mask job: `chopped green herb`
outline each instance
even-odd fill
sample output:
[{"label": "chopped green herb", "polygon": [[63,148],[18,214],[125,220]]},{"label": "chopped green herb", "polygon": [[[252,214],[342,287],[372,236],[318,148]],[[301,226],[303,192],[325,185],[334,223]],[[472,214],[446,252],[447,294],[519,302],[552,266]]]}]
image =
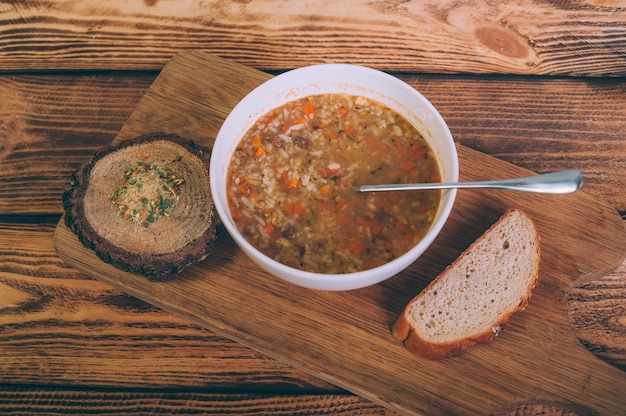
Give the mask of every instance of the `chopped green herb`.
[{"label": "chopped green herb", "polygon": [[[140,161],[126,169],[122,177],[121,185],[111,194],[109,198],[119,215],[125,220],[137,222],[146,227],[160,218],[171,214],[178,202],[180,188],[185,182],[183,178],[178,178],[169,167]],[[174,161],[179,161],[183,158],[178,155]]]}]

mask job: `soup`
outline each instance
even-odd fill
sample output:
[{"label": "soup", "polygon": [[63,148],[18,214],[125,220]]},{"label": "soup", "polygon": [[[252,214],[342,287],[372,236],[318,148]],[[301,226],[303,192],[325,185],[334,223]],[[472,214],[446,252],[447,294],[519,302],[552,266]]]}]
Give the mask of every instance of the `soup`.
[{"label": "soup", "polygon": [[292,101],[265,114],[246,133],[236,148],[229,166],[227,185],[229,209],[234,222],[246,240],[268,256],[285,265],[312,272],[338,274],[361,271],[382,265],[402,255],[421,240],[433,222],[440,200],[440,191],[358,192],[359,184],[437,182],[441,180],[436,157],[419,131],[397,112],[372,99],[346,94],[320,94]]}]

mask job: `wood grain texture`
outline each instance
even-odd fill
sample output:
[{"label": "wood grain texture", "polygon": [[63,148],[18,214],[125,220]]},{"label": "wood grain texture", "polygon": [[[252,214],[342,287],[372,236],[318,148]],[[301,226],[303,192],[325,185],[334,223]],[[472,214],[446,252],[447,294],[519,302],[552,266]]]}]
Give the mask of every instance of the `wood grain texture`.
[{"label": "wood grain texture", "polygon": [[[225,335],[374,401],[407,413],[439,413],[460,412],[482,414],[510,401],[538,397],[556,397],[609,413],[623,410],[624,373],[588,355],[572,334],[566,315],[564,298],[576,279],[585,275],[598,277],[616,267],[623,259],[624,224],[611,207],[583,192],[564,197],[506,195],[493,199],[478,192],[459,195],[451,220],[430,253],[409,270],[382,284],[357,291],[337,293],[314,292],[289,285],[261,272],[225,237],[209,261],[186,270],[179,278],[146,288],[145,279],[124,273],[101,262],[61,225],[55,231],[55,245],[66,262],[116,287]],[[533,302],[542,308],[528,308],[518,320],[518,331],[510,331],[487,348],[476,348],[461,357],[435,362],[420,362],[390,340],[389,325],[404,304],[447,264],[504,210],[505,206],[518,206],[528,211],[537,221],[543,244],[542,279],[534,293]],[[266,75],[233,64],[225,75],[219,76],[226,64],[203,53],[195,52],[180,55],[166,67],[121,132],[119,138],[132,137],[140,126],[166,131],[184,129],[206,144],[210,144],[214,118],[225,117],[243,87],[238,83],[231,98],[224,86],[235,79],[259,83]],[[511,175],[527,173],[522,169],[460,146],[461,179],[480,180],[497,172]],[[592,236],[583,228],[570,227],[572,223],[593,223],[595,232]],[[159,117],[158,112],[165,108],[169,117]],[[302,334],[303,327],[316,329]],[[213,98],[214,91],[224,92]],[[464,389],[469,382],[474,389]],[[361,359],[350,360],[352,354]]]},{"label": "wood grain texture", "polygon": [[[626,371],[626,304],[623,297],[626,290],[626,260],[616,270],[600,279],[593,281],[572,289],[568,295],[568,309],[571,325],[575,328],[577,336],[585,347],[599,357]],[[610,339],[610,345],[605,344]]]},{"label": "wood grain texture", "polygon": [[[166,312],[100,282],[86,281],[74,285],[70,280],[86,280],[87,276],[63,264],[54,251],[52,233],[57,224],[56,217],[38,219],[30,217],[31,223],[4,223],[0,225],[0,306],[0,413],[71,413],[69,409],[84,409],[83,413],[113,412],[131,415],[145,414],[146,408],[169,413],[187,413],[200,408],[204,413],[263,414],[291,414],[300,408],[305,412],[340,414],[389,415],[393,412],[352,395],[343,395],[333,386]],[[584,329],[591,326],[594,352],[624,369],[623,350],[623,308],[603,309],[603,316],[599,316],[581,298],[572,312],[572,320]],[[504,406],[493,414],[500,416],[529,416],[544,413],[566,416],[585,415],[585,412],[557,412],[563,404],[516,404]],[[626,296],[626,280],[623,276],[624,263],[615,273],[608,276],[611,280],[610,298],[617,306]],[[596,282],[593,294],[597,297],[602,293],[601,282]],[[20,387],[20,384],[41,385],[42,374],[47,387]],[[234,394],[243,390],[266,393],[262,395]],[[51,284],[56,278],[63,284]],[[601,328],[609,320],[609,328]]]},{"label": "wood grain texture", "polygon": [[[307,384],[308,375],[196,326],[109,287],[95,297],[92,290],[79,290],[67,280],[55,285],[47,284],[49,278],[83,280],[86,276],[60,263],[54,252],[50,235],[57,222],[48,225],[4,224],[0,229],[3,245],[9,242],[12,248],[0,251],[0,302],[3,306],[0,325],[0,380],[11,385],[0,386],[0,413],[19,412],[24,413],[66,411],[68,405],[85,409],[116,410],[125,414],[143,414],[144,404],[150,403],[150,408],[186,413],[198,407],[207,413],[213,412],[242,414],[244,408],[250,414],[292,413],[294,406],[322,413],[342,412],[346,405],[352,414],[385,414],[383,408],[348,396],[339,396],[335,389],[320,380]],[[623,369],[624,334],[623,301],[626,296],[626,281],[623,277],[623,266],[607,277],[613,283],[594,282],[588,297],[575,299],[577,306],[572,312],[572,318],[587,337],[583,344],[599,356]],[[553,404],[518,404],[493,412],[499,416],[551,414],[572,416],[590,414],[586,412],[557,412]],[[262,396],[214,394],[206,395],[187,391],[199,387],[223,392],[248,390],[268,392]],[[41,384],[42,374],[46,384],[59,387],[21,391],[15,384]],[[325,392],[323,396],[309,395],[310,387]],[[594,308],[601,299],[608,301],[611,307]],[[164,386],[169,389],[164,393],[156,389]],[[54,316],[54,319],[41,319],[42,315]],[[147,394],[136,388],[151,389]],[[299,396],[280,396],[286,392]]]},{"label": "wood grain texture", "polygon": [[[330,414],[391,415],[391,411],[338,389],[328,383],[86,276],[63,262],[54,251],[52,235],[61,211],[60,196],[72,171],[96,149],[110,144],[165,64],[183,49],[201,49],[261,69],[276,71],[323,62],[358,63],[393,72],[425,94],[444,115],[457,142],[539,173],[573,165],[585,173],[584,191],[607,202],[626,216],[625,172],[626,88],[626,2],[622,0],[583,0],[548,2],[538,0],[476,1],[372,1],[228,0],[0,0],[0,279],[0,414],[202,413],[207,414]],[[626,370],[626,261],[615,272],[559,296],[580,344],[617,368]],[[499,416],[551,414],[565,416],[598,414],[553,402],[540,393],[547,403],[510,403],[493,412]],[[566,257],[560,263],[577,270],[577,260]]]},{"label": "wood grain texture", "polygon": [[[22,305],[7,315],[0,328],[12,328],[11,337],[0,336],[3,369],[4,383],[40,383],[42,370],[47,368],[45,384],[80,386],[204,386],[237,390],[246,386],[267,390],[309,391],[307,386],[325,386],[324,382],[265,356],[248,367],[250,350],[209,331],[210,336],[193,332],[204,331],[184,320],[184,329],[175,329],[176,337],[164,335],[181,322],[161,310],[150,311],[144,303],[112,289],[116,297],[112,302],[107,296],[92,296],[80,305],[88,319],[96,319],[94,310],[109,310],[108,302],[126,303],[131,324],[110,323],[127,331],[116,335],[117,342],[124,347],[134,340],[136,331],[142,342],[132,348],[132,362],[127,348],[106,348],[108,340],[95,331],[84,331],[92,326],[91,321],[83,322],[64,311],[82,292],[74,289],[62,290],[56,285],[34,284],[39,278],[85,279],[84,275],[63,264],[53,250],[51,236],[55,216],[40,221],[40,214],[61,213],[60,195],[72,170],[93,152],[111,141],[154,80],[155,73],[107,72],[91,74],[27,75],[0,75],[0,165],[6,174],[0,177],[0,214],[11,223],[0,229],[0,270],[3,278],[2,305]],[[624,212],[626,204],[623,192],[625,150],[621,132],[624,128],[624,80],[446,76],[403,75],[399,76],[424,93],[443,114],[458,142],[535,171],[547,171],[573,161],[586,175],[585,191],[608,201]],[[572,322],[584,346],[619,368],[624,368],[624,303],[626,288],[622,267],[609,282],[595,281],[577,298],[573,298]],[[39,295],[24,303],[24,292],[8,287],[36,287]],[[42,307],[52,316],[63,316],[52,325],[39,324]],[[210,347],[198,354],[195,339],[211,339]],[[151,357],[156,349],[163,350],[157,363],[140,362],[142,356]],[[0,414],[13,407],[15,403],[8,399],[0,405]],[[178,355],[190,338],[193,353]],[[107,355],[108,366],[87,357]],[[40,344],[55,337],[54,347],[44,350]],[[571,131],[585,131],[589,133],[570,141]],[[150,320],[154,332],[146,331],[140,321]],[[52,303],[44,302],[61,294],[69,296]],[[40,362],[24,365],[24,355]],[[227,403],[217,403],[216,409],[229,408]],[[232,359],[241,353],[243,360]],[[226,362],[230,371],[222,371]]]},{"label": "wood grain texture", "polygon": [[45,384],[71,387],[198,388],[236,388],[240,391],[250,390],[255,391],[272,390],[285,392],[314,391],[339,392],[337,388],[290,366],[275,360],[128,295],[67,266],[56,256],[52,236],[57,222],[41,225],[0,223],[1,242],[0,247],[0,383],[36,385],[45,379]]},{"label": "wood grain texture", "polygon": [[359,0],[302,2],[298,0],[258,0],[239,2],[224,0],[160,0],[124,2],[113,0],[49,0],[0,1],[0,71],[102,69],[160,70],[179,50],[199,49],[258,68],[278,70],[325,62],[343,62],[361,64],[392,71],[431,73],[474,73],[624,76],[626,72],[623,62],[626,55],[626,3],[622,0],[587,0],[560,2],[546,2],[535,0],[514,0],[503,2],[480,0],[377,1]]},{"label": "wood grain texture", "polygon": [[[536,172],[543,172],[572,167],[581,170],[585,177],[584,190],[610,203],[617,209],[626,214],[626,175],[626,144],[622,132],[626,130],[626,81],[622,79],[560,79],[538,78],[531,81],[524,77],[479,77],[402,74],[398,76],[421,92],[435,105],[446,121],[455,139],[462,144]],[[62,212],[60,197],[72,172],[96,150],[111,143],[156,77],[153,73],[112,73],[97,75],[19,76],[0,76],[0,163],[0,167],[5,174],[0,176],[0,214],[41,214]],[[219,126],[214,124],[207,135],[215,135]],[[140,128],[133,133],[144,133]]]},{"label": "wood grain texture", "polygon": [[153,76],[138,74],[103,74],[99,75],[45,75],[33,77],[4,76],[0,79],[0,163],[3,173],[0,177],[0,214],[28,214],[62,213],[60,196],[67,185],[72,172],[97,149],[107,146],[122,126],[153,80]]},{"label": "wood grain texture", "polygon": [[[84,415],[156,415],[161,414],[238,415],[290,415],[294,416],[325,415],[350,416],[393,416],[393,412],[356,396],[335,394],[299,395],[271,395],[255,393],[215,393],[203,391],[174,391],[110,390],[94,391],[41,388],[37,389],[6,387],[0,385],[0,409],[12,414],[33,414],[33,409],[40,409],[42,413],[63,415],[75,414],[77,410]],[[570,414],[564,414],[561,416],[577,416]],[[3,406],[5,402],[13,405]]]},{"label": "wood grain texture", "polygon": [[[185,414],[256,415],[261,414],[265,416],[279,415],[302,416],[316,415],[357,416],[392,416],[398,414],[356,396],[334,394],[300,395],[296,396],[224,393],[216,393],[200,391],[188,391],[96,390],[54,389],[4,386],[0,384],[0,410],[5,410],[14,414],[32,414],[34,409],[40,409],[41,413],[69,415],[79,409],[84,414],[123,414],[127,416],[153,414]],[[531,403],[511,404],[495,411],[490,416],[586,416],[591,415],[588,410],[561,403]]]}]

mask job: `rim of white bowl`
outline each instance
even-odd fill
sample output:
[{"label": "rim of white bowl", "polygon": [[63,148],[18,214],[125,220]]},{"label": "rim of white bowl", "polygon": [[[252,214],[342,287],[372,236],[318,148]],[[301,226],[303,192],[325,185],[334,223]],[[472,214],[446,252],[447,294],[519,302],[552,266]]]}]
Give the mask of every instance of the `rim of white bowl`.
[{"label": "rim of white bowl", "polygon": [[[281,279],[300,286],[319,290],[338,291],[358,289],[379,283],[407,268],[428,248],[439,234],[450,214],[456,197],[456,189],[443,190],[437,217],[422,240],[402,255],[388,263],[362,271],[340,274],[315,273],[287,266],[267,256],[258,250],[242,236],[233,221],[228,206],[225,183],[220,183],[219,178],[226,178],[231,156],[242,136],[260,116],[286,102],[317,93],[336,92],[337,85],[344,85],[350,89],[360,89],[366,97],[377,98],[387,106],[389,98],[416,118],[411,123],[422,122],[426,115],[416,114],[396,99],[371,87],[358,86],[351,80],[353,76],[374,77],[387,85],[397,89],[419,101],[420,105],[427,110],[428,117],[434,117],[445,139],[450,145],[450,154],[455,163],[445,167],[447,180],[454,181],[458,180],[458,157],[454,141],[447,125],[435,107],[418,91],[400,79],[381,71],[366,67],[348,64],[320,64],[290,70],[268,80],[251,91],[232,109],[219,130],[211,157],[210,172],[211,189],[217,212],[230,235],[251,260]],[[260,97],[269,102],[268,97],[282,97],[280,102],[259,107],[252,104]],[[286,82],[299,85],[298,90],[291,88],[286,89],[282,86]],[[220,141],[227,141],[222,148],[216,152],[215,148]],[[305,92],[312,88],[320,88],[318,92]],[[300,81],[308,78],[315,79],[307,83]],[[246,124],[241,122],[241,117],[247,117]],[[319,80],[324,77],[335,80],[332,81]],[[415,126],[422,132],[426,128]],[[342,80],[336,79],[340,73]]]}]

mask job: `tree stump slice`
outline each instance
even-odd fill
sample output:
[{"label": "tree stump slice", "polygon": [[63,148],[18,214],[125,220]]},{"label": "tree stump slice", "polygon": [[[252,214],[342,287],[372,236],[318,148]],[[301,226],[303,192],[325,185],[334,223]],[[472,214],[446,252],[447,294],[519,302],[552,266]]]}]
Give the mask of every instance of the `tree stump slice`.
[{"label": "tree stump slice", "polygon": [[176,135],[159,133],[152,133],[119,143],[99,151],[76,171],[63,197],[66,225],[77,235],[84,246],[93,250],[104,261],[122,270],[146,276],[149,280],[160,281],[205,258],[213,251],[217,228],[220,223],[212,199],[209,182],[209,168],[210,152]]}]

